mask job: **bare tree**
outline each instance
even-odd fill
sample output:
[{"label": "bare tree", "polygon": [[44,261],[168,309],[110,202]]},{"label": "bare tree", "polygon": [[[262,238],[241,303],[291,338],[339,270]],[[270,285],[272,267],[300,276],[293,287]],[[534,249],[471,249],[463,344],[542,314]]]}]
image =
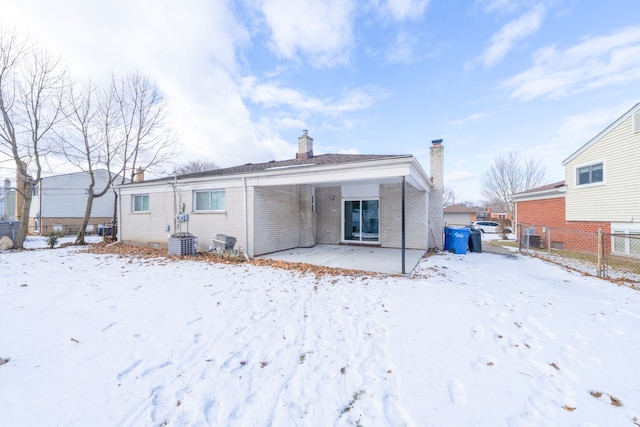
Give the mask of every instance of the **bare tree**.
[{"label": "bare tree", "polygon": [[455,204],[455,194],[454,190],[449,187],[445,186],[444,189],[443,202],[443,206],[447,207]]},{"label": "bare tree", "polygon": [[[82,224],[75,241],[76,246],[84,244],[87,226],[91,216],[94,199],[102,197],[109,191],[117,178],[122,175],[124,165],[113,162],[123,145],[113,141],[111,137],[116,124],[113,92],[109,90],[105,91],[96,87],[90,82],[85,84],[76,82],[70,85],[65,110],[65,116],[69,125],[63,138],[62,151],[68,161],[87,174],[89,182]],[[99,188],[97,186],[96,174],[101,169],[106,171],[106,175]]]},{"label": "bare tree", "polygon": [[197,160],[192,160],[185,164],[178,166],[175,171],[176,175],[181,175],[209,171],[214,170],[219,168],[213,161]]},{"label": "bare tree", "polygon": [[[166,105],[163,97],[159,89],[150,79],[137,71],[122,77],[113,76],[111,86],[114,102],[115,114],[117,118],[117,126],[110,130],[109,139],[119,141],[120,146],[116,158],[112,160],[121,165],[121,171],[120,184],[125,184],[128,175],[129,180],[133,181],[137,171],[145,171],[150,167],[163,162],[172,156],[175,143],[173,132],[166,119]],[[115,225],[117,218],[117,193],[116,193],[113,216]]]},{"label": "bare tree", "polygon": [[[122,78],[113,77],[110,86],[104,91],[89,84],[75,83],[69,92],[66,114],[72,132],[65,137],[64,153],[67,159],[88,175],[89,179],[88,195],[82,224],[75,243],[83,245],[87,225],[90,217],[94,199],[104,196],[110,190],[114,190],[114,225],[116,221],[117,197],[113,184],[126,182],[128,175],[132,181],[137,171],[146,169],[165,160],[173,145],[172,132],[165,122],[164,101],[157,88],[147,78],[136,72]],[[96,173],[98,169],[106,169],[107,175],[100,188],[96,187]]]},{"label": "bare tree", "polygon": [[546,178],[546,168],[538,161],[521,157],[517,152],[510,152],[505,155],[497,157],[488,171],[483,174],[480,180],[482,190],[482,194],[486,200],[498,202],[502,206],[508,215],[511,221],[514,217],[515,204],[511,199],[511,195],[534,188],[541,185]]},{"label": "bare tree", "polygon": [[2,118],[0,125],[0,150],[14,160],[21,181],[16,190],[23,200],[20,216],[21,221],[14,244],[14,248],[22,248],[28,231],[31,203],[33,196],[33,189],[40,181],[42,170],[42,161],[51,148],[50,139],[54,134],[53,130],[61,118],[62,97],[65,87],[66,72],[60,67],[59,60],[50,56],[47,52],[35,49],[15,31],[0,26],[0,111]]}]

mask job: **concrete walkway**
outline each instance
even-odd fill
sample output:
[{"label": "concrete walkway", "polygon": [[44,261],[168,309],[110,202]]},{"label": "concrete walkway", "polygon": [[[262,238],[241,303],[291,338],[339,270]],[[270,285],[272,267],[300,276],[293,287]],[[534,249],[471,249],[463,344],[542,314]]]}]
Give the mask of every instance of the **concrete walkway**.
[{"label": "concrete walkway", "polygon": [[[350,269],[389,274],[402,274],[402,253],[401,249],[360,246],[336,245],[319,245],[309,248],[297,248],[273,253],[257,257],[258,258],[272,259],[290,262],[295,262],[337,268]],[[405,274],[410,274],[419,262],[426,252],[425,250],[405,249]]]}]

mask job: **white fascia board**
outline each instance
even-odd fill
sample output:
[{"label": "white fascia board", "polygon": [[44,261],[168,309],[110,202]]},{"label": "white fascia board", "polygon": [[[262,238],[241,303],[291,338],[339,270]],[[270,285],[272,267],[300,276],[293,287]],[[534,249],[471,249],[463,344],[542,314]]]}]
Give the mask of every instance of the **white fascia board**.
[{"label": "white fascia board", "polygon": [[118,186],[123,194],[135,194],[151,192],[164,191],[168,188],[172,188],[176,184],[178,188],[182,189],[186,187],[192,190],[208,190],[237,187],[242,187],[242,175],[227,175],[221,176],[200,177],[193,179],[178,179],[176,183],[173,179],[160,181],[140,182],[132,185]]},{"label": "white fascia board", "polygon": [[547,199],[553,198],[566,197],[566,186],[564,186],[559,188],[548,190],[517,195],[511,196],[511,199],[517,202],[522,201],[527,201]]},{"label": "white fascia board", "polygon": [[246,177],[248,186],[264,186],[306,184],[322,184],[333,183],[338,184],[342,182],[397,178],[403,176],[407,177],[411,184],[420,190],[429,190],[430,186],[422,169],[414,158],[405,157],[392,159],[331,165],[323,165],[310,168],[301,168],[264,171],[258,174],[253,174]]}]

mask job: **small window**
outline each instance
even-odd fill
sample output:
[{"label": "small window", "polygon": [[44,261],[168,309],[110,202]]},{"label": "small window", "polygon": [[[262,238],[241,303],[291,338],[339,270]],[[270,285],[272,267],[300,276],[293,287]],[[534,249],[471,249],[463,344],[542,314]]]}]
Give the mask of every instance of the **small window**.
[{"label": "small window", "polygon": [[598,163],[596,164],[580,167],[576,169],[577,185],[583,185],[596,183],[603,182],[603,163]]},{"label": "small window", "polygon": [[194,195],[194,211],[223,211],[225,208],[225,190],[209,190],[207,191],[196,191]]},{"label": "small window", "polygon": [[149,210],[149,195],[147,194],[145,195],[136,195],[132,196],[132,211],[135,212],[148,212]]},{"label": "small window", "polygon": [[613,250],[616,254],[632,256],[636,258],[640,258],[640,231],[614,230],[612,234],[612,242]]},{"label": "small window", "polygon": [[640,132],[640,111],[633,114],[633,132],[636,133]]}]

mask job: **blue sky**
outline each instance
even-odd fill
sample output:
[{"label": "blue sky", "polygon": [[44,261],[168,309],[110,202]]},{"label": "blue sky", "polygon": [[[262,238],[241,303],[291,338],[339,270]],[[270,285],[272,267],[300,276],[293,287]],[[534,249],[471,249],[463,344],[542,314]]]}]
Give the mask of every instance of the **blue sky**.
[{"label": "blue sky", "polygon": [[[171,121],[179,136],[180,152],[174,161],[181,164],[191,159],[212,160],[220,167],[294,157],[302,128],[314,138],[314,153],[414,154],[428,172],[430,140],[445,139],[445,185],[454,190],[457,201],[480,201],[479,179],[496,157],[511,150],[542,161],[547,166],[549,183],[564,179],[562,161],[640,100],[640,1],[548,0],[535,1],[483,0],[470,1],[440,0],[277,0],[217,1],[205,0],[167,1],[116,0],[99,3],[76,0],[0,0],[3,24],[17,25],[43,46],[60,55],[77,77],[106,80],[111,72],[122,73],[137,69],[151,77],[163,91],[171,109]],[[1,162],[0,176],[11,175],[8,162]],[[154,173],[170,173],[174,165],[167,165]]]}]

